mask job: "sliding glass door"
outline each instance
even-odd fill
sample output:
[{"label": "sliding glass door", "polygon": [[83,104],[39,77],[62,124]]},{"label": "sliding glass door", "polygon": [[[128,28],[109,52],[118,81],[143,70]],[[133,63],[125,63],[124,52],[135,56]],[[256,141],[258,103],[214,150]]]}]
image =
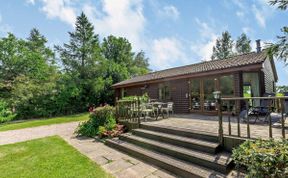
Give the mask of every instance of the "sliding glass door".
[{"label": "sliding glass door", "polygon": [[217,79],[209,78],[207,79],[203,79],[203,107],[204,111],[215,111],[216,109],[216,103],[214,97],[213,92],[217,90],[216,87],[216,83]]},{"label": "sliding glass door", "polygon": [[191,110],[196,111],[202,111],[201,102],[201,80],[199,79],[195,79],[190,81],[190,94],[191,106]]},{"label": "sliding glass door", "polygon": [[[216,103],[213,93],[215,91],[221,91],[223,97],[233,97],[234,95],[234,79],[233,75],[225,75],[221,76],[208,78],[203,78],[191,79],[189,83],[190,83],[190,106],[191,112],[214,112],[217,110]],[[234,106],[234,103],[229,103],[229,104],[224,102],[222,107],[223,111],[232,110]]]}]

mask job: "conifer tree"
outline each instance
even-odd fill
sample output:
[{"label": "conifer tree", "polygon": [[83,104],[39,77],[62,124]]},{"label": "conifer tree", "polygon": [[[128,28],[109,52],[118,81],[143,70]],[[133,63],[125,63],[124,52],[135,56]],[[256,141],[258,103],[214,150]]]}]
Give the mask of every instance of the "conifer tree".
[{"label": "conifer tree", "polygon": [[226,32],[223,32],[221,38],[219,38],[216,40],[216,44],[213,48],[213,53],[211,58],[212,60],[219,59],[223,59],[232,56],[233,54],[232,50],[233,46],[233,41],[229,32],[228,31],[224,31]]}]

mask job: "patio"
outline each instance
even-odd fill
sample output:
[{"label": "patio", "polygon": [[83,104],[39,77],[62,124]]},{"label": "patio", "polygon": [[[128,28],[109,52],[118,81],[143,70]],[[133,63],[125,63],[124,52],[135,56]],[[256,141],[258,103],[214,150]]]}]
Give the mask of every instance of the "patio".
[{"label": "patio", "polygon": [[[175,114],[165,119],[156,120],[152,118],[147,120],[146,124],[165,126],[181,128],[196,130],[213,133],[218,136],[218,127],[219,125],[218,120],[218,116],[214,116],[195,114]],[[254,119],[250,119],[250,126],[251,138],[257,138],[261,137],[266,139],[269,138],[269,127],[268,123],[263,121],[265,119],[262,118],[254,124]],[[273,138],[282,138],[281,126],[276,122],[281,120],[281,115],[275,113],[271,113],[273,127],[272,128]],[[231,135],[237,136],[237,117],[231,117]],[[240,121],[240,129],[241,137],[247,137],[247,123]],[[223,129],[224,135],[228,135],[228,116],[223,116]],[[286,139],[288,136],[288,121],[286,118],[285,123],[285,133]]]}]

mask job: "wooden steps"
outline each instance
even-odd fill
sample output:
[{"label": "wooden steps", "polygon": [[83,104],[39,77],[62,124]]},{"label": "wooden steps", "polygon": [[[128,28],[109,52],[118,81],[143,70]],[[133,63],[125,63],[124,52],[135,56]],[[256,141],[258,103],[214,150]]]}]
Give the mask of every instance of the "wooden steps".
[{"label": "wooden steps", "polygon": [[147,124],[141,124],[141,129],[133,129],[131,133],[122,134],[119,138],[110,139],[106,141],[107,145],[148,162],[182,177],[225,177],[232,167],[232,160],[229,153],[221,151],[219,144],[215,140],[215,136],[207,133],[202,133],[195,131],[169,127],[151,125]]}]

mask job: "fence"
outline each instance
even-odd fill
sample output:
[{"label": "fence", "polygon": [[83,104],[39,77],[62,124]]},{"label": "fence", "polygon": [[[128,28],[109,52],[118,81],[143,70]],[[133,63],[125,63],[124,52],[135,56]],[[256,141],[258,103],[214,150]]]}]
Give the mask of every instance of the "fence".
[{"label": "fence", "polygon": [[[286,139],[285,138],[285,120],[286,116],[285,109],[285,100],[287,101],[288,100],[288,96],[284,96],[280,97],[249,97],[245,98],[241,97],[227,98],[222,98],[218,99],[218,106],[219,128],[219,140],[220,144],[223,144],[223,122],[222,105],[223,101],[228,102],[228,133],[231,137],[231,119],[232,111],[230,105],[231,102],[235,102],[241,109],[241,102],[245,102],[245,114],[247,126],[247,138],[251,138],[250,127],[250,115],[251,109],[253,110],[253,106],[249,108],[249,103],[254,100],[258,100],[259,101],[264,100],[268,101],[268,106],[266,107],[267,111],[267,115],[265,115],[265,120],[268,119],[269,138],[273,138],[272,127],[272,122],[271,113],[275,107],[274,108],[275,103],[280,103],[281,108],[277,108],[281,111],[281,128],[282,138]],[[237,113],[237,135],[232,135],[237,137],[241,137],[241,132],[240,115],[241,114]]]},{"label": "fence", "polygon": [[116,101],[116,119],[119,121],[126,121],[130,122],[135,123],[137,122],[139,127],[141,121],[140,119],[141,115],[140,104],[140,99],[139,97],[135,97],[135,98],[127,100],[120,100]]}]

